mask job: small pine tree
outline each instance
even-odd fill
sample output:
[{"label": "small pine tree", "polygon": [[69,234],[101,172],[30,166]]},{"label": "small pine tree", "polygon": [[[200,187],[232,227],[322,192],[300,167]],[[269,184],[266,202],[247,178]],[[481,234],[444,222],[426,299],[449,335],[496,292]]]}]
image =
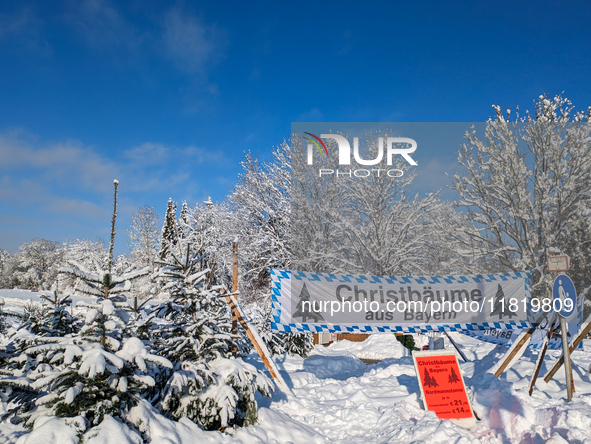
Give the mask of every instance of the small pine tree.
[{"label": "small pine tree", "polygon": [[164,287],[170,291],[171,301],[158,307],[157,311],[168,324],[157,327],[153,333],[157,352],[175,362],[174,373],[165,385],[159,405],[162,410],[175,419],[185,416],[209,430],[220,429],[235,425],[242,426],[253,422],[256,417],[256,403],[253,395],[258,391],[267,397],[272,389],[271,382],[261,373],[240,359],[230,359],[236,338],[231,334],[231,315],[220,286],[208,286],[210,269],[202,269],[203,256],[191,251],[191,244],[186,240],[179,240],[179,246],[184,246],[182,257],[171,252],[167,261],[160,261],[161,269],[158,276],[165,281]]},{"label": "small pine tree", "polygon": [[115,297],[101,300],[96,304],[87,304],[89,310],[79,336],[70,336],[59,338],[44,338],[44,344],[25,337],[21,341],[23,352],[9,361],[19,367],[0,379],[0,385],[11,389],[11,401],[19,406],[8,413],[18,414],[24,421],[29,428],[39,416],[50,415],[65,417],[84,416],[90,425],[98,425],[108,414],[124,418],[126,413],[143,398],[150,400],[155,392],[159,392],[169,377],[172,364],[166,359],[151,353],[147,346],[140,339],[123,337],[125,321],[121,317],[125,303]]},{"label": "small pine tree", "polygon": [[[120,326],[113,303],[105,299],[96,310],[89,313],[86,328],[82,332],[83,343],[76,349],[71,349],[68,358],[64,358],[64,367],[56,369],[55,379],[41,381],[34,386],[56,395],[51,399],[47,399],[47,405],[51,406],[57,416],[72,416],[83,415],[92,425],[97,425],[109,414],[121,417],[141,399],[153,393],[158,381],[168,380],[168,369],[172,369],[172,363],[166,359],[150,353],[145,344],[138,338],[124,338],[120,343],[116,338],[116,331]],[[109,338],[104,345],[96,342],[99,337]]]},{"label": "small pine tree", "polygon": [[81,329],[77,318],[72,316],[68,309],[72,302],[69,296],[58,295],[57,290],[55,290],[51,298],[44,294],[40,296],[45,301],[45,306],[41,309],[40,313],[29,317],[29,319],[20,327],[40,336],[46,336],[59,337],[77,333]]},{"label": "small pine tree", "polygon": [[184,239],[188,237],[190,232],[189,210],[186,201],[183,201],[179,218],[178,223],[178,234],[179,238]]},{"label": "small pine tree", "polygon": [[8,327],[8,325],[6,321],[6,317],[4,312],[4,308],[5,302],[3,298],[0,298],[0,334],[1,334],[5,333]]},{"label": "small pine tree", "polygon": [[113,252],[115,237],[115,225],[117,213],[118,180],[114,180],[114,206],[112,218],[110,241],[108,252],[107,266],[105,271],[95,260],[95,266],[98,273],[94,273],[82,264],[73,260],[69,261],[73,267],[61,267],[58,271],[78,278],[78,282],[75,288],[75,290],[87,295],[108,299],[111,294],[117,292],[125,292],[131,290],[131,281],[145,275],[150,274],[151,268],[148,266],[139,270],[130,270],[118,276],[112,274],[113,258]]},{"label": "small pine tree", "polygon": [[169,198],[164,218],[163,228],[162,228],[160,244],[160,260],[166,260],[169,253],[173,250],[177,243],[178,238],[176,224],[176,218],[177,204]]},{"label": "small pine tree", "polygon": [[163,287],[170,292],[172,302],[165,305],[163,314],[170,322],[170,326],[161,333],[160,342],[161,346],[160,351],[166,356],[175,357],[180,360],[190,360],[197,361],[204,358],[210,360],[219,357],[229,357],[234,346],[234,339],[231,334],[231,318],[228,306],[222,296],[222,287],[217,286],[209,288],[204,286],[209,270],[200,270],[200,263],[203,258],[191,252],[191,245],[187,242],[183,256],[179,257],[175,254],[171,253],[168,261],[157,262],[162,266],[158,276],[166,282]]}]

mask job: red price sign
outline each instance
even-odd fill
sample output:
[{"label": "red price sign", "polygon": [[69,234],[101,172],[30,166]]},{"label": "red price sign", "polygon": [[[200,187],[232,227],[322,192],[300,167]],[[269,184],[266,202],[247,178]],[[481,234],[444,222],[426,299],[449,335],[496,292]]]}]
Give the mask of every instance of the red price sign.
[{"label": "red price sign", "polygon": [[423,401],[427,410],[434,411],[440,419],[455,419],[474,418],[456,356],[448,351],[426,351],[424,352],[413,352],[413,358],[421,391]]}]

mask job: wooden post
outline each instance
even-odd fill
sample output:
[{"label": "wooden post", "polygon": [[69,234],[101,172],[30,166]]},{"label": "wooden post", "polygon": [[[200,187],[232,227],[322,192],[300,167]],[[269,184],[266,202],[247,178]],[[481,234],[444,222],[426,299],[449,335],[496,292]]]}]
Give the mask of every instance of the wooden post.
[{"label": "wooden post", "polygon": [[571,363],[569,350],[567,333],[568,327],[566,320],[563,316],[559,315],[561,328],[561,334],[563,353],[563,358],[566,363],[565,368],[565,375],[567,390],[567,400],[569,403],[572,399],[572,394],[574,391],[574,385],[572,371],[572,367]]},{"label": "wooden post", "polygon": [[531,396],[542,364],[545,354],[547,350],[548,344],[551,338],[556,324],[553,322],[549,330],[548,334],[540,351],[533,376],[530,382],[529,392],[529,396]]},{"label": "wooden post", "polygon": [[273,378],[275,379],[278,387],[286,393],[290,393],[291,391],[279,373],[279,372],[272,360],[269,352],[265,345],[260,338],[257,332],[252,330],[248,324],[233,294],[226,294],[225,297],[238,321],[241,324],[263,362]]},{"label": "wooden post", "polygon": [[523,335],[522,335],[519,341],[515,346],[511,348],[506,358],[501,364],[494,374],[497,378],[501,375],[509,365],[513,359],[523,347],[527,345],[531,336],[535,330],[535,328],[531,328]]},{"label": "wooden post", "polygon": [[[572,353],[579,345],[588,333],[591,332],[591,314],[587,319],[582,328],[574,339],[569,347],[569,352]],[[562,356],[554,365],[548,373],[544,379],[547,384],[564,363],[564,356]]]},{"label": "wooden post", "polygon": [[[565,369],[565,376],[567,388],[567,400],[569,403],[572,399],[572,394],[575,390],[572,369],[572,365],[570,357],[570,351],[568,343],[568,327],[566,320],[563,316],[559,314],[558,316],[561,328],[561,334],[563,353],[563,362],[566,362]],[[555,282],[558,276],[558,272],[554,270],[553,276]],[[551,251],[549,256],[555,256],[557,252]]]},{"label": "wooden post", "polygon": [[[233,242],[233,253],[232,257],[233,269],[233,276],[232,293],[236,293],[238,290],[238,252],[237,237]],[[237,335],[238,333],[237,331],[238,319],[236,310],[232,310],[232,329],[231,331],[233,335]],[[237,351],[236,347],[233,347],[232,352],[235,358],[237,355]]]}]

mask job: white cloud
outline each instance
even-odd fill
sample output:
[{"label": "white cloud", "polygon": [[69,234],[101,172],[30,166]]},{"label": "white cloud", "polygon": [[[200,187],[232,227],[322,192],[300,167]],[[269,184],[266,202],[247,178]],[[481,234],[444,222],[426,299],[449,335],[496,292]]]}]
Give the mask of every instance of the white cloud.
[{"label": "white cloud", "polygon": [[63,197],[52,192],[51,188],[44,184],[30,179],[17,179],[9,176],[5,176],[0,179],[0,201],[8,207],[22,211],[33,209],[36,214],[40,215],[54,214],[69,217],[73,216],[91,219],[97,219],[101,218],[107,220],[109,215],[108,210],[93,202],[86,200]]},{"label": "white cloud", "polygon": [[301,114],[297,117],[295,121],[300,122],[319,122],[323,121],[323,114],[321,110],[317,108],[313,108]]},{"label": "white cloud", "polygon": [[179,68],[192,73],[204,73],[210,65],[222,58],[224,49],[226,45],[226,37],[225,32],[214,25],[207,25],[197,18],[186,13],[177,8],[172,8],[165,15],[163,25],[163,42],[167,56],[173,60]]},{"label": "white cloud", "polygon": [[215,150],[209,150],[200,147],[190,146],[180,148],[174,147],[168,147],[162,144],[147,142],[124,152],[124,157],[129,160],[132,166],[160,166],[179,159],[185,159],[185,164],[203,163],[222,164],[225,160],[223,152]]},{"label": "white cloud", "polygon": [[4,40],[9,41],[12,48],[19,49],[23,49],[46,57],[51,55],[53,51],[51,46],[42,34],[44,23],[31,7],[27,6],[12,13],[0,13],[0,41]]},{"label": "white cloud", "polygon": [[[223,152],[194,146],[174,147],[149,142],[115,154],[110,158],[91,147],[74,141],[44,145],[31,135],[22,131],[0,132],[0,207],[5,215],[0,217],[3,232],[19,230],[19,242],[41,235],[55,240],[67,236],[93,236],[101,234],[107,228],[112,208],[113,179],[120,179],[120,203],[118,224],[128,225],[133,209],[148,203],[157,204],[156,196],[164,202],[161,193],[165,190],[173,195],[187,196],[201,194],[202,176],[199,172],[223,165],[228,162]],[[30,223],[21,223],[9,215],[21,216],[40,223],[34,226]],[[0,234],[0,247],[5,248],[13,241]]]},{"label": "white cloud", "polygon": [[11,132],[0,135],[0,157],[3,161],[0,165],[0,171],[29,171],[33,169],[38,170],[38,178],[54,183],[64,180],[94,191],[103,191],[110,186],[111,181],[120,173],[120,168],[116,163],[97,154],[92,148],[86,147],[78,142],[73,142],[60,143],[45,147],[37,147],[21,132]]},{"label": "white cloud", "polygon": [[63,21],[85,39],[89,45],[99,48],[118,46],[125,47],[129,49],[135,49],[148,37],[146,33],[140,31],[131,23],[107,0],[84,0],[82,1],[72,1],[69,8],[63,16]]},{"label": "white cloud", "polygon": [[161,144],[151,143],[148,142],[124,152],[124,156],[129,159],[132,164],[144,166],[153,165],[158,165],[168,161],[170,158],[170,149]]}]

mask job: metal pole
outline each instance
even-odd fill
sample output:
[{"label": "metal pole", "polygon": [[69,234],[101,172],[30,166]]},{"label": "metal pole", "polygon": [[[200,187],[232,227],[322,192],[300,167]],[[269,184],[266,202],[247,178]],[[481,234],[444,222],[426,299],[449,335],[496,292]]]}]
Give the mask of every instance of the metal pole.
[{"label": "metal pole", "polygon": [[567,391],[567,400],[569,403],[572,399],[572,371],[571,364],[570,355],[567,336],[568,326],[566,320],[563,316],[559,316],[560,320],[562,341],[563,353],[565,365],[565,372]]},{"label": "metal pole", "polygon": [[[565,373],[567,389],[567,402],[570,402],[572,399],[572,372],[569,349],[568,342],[568,326],[564,317],[558,314],[561,330],[561,334],[563,353],[563,357],[565,364]],[[558,272],[552,272],[554,280],[558,277]],[[554,251],[550,252],[550,256],[555,256],[556,254]]]}]

